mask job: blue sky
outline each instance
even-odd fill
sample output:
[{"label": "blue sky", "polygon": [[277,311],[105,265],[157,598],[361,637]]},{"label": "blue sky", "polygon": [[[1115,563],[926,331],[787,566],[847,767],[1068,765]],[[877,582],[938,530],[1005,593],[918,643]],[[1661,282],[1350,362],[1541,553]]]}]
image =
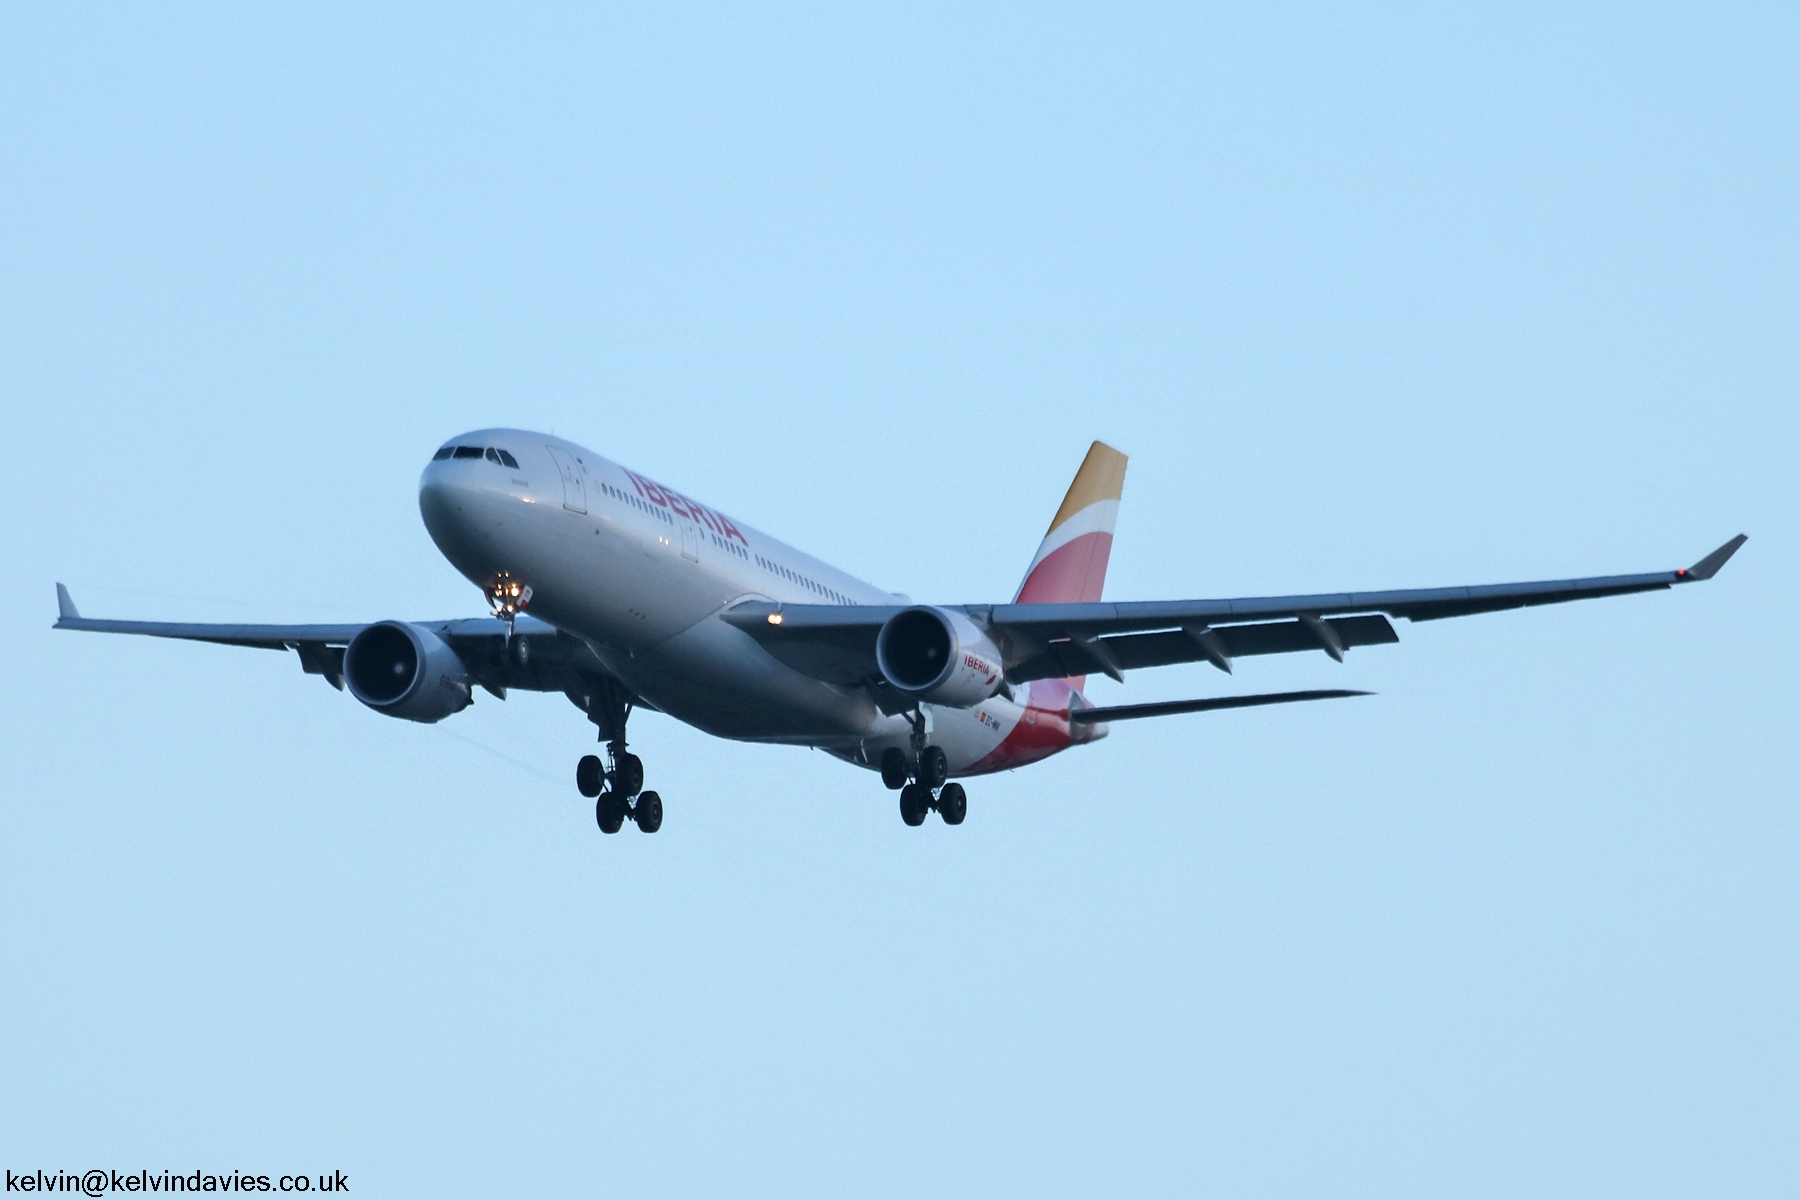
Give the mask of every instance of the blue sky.
[{"label": "blue sky", "polygon": [[[1338,1196],[1791,1195],[1800,1184],[1794,638],[1800,204],[1795,17],[1780,6],[1540,6],[1483,11],[1396,7],[759,9],[35,8],[0,17],[0,396],[13,437],[0,546],[10,595],[0,882],[0,1148],[10,1169],[346,1170],[357,1194]],[[1008,597],[1091,438],[1132,455],[1108,597],[1150,598],[1484,582],[1685,566],[1740,529],[1753,539],[1715,583],[1673,593],[1400,628],[1399,647],[1139,675],[1094,689],[1101,703],[1316,686],[1367,687],[1374,699],[1120,724],[1106,742],[972,787],[967,825],[906,830],[877,779],[807,751],[723,744],[651,715],[632,731],[669,813],[662,833],[602,838],[568,778],[593,731],[561,697],[486,698],[438,728],[382,719],[271,653],[50,632],[56,579],[94,616],[340,621],[477,614],[482,598],[436,554],[417,517],[418,469],[450,434],[495,423],[554,429],[884,586],[948,603]]]}]

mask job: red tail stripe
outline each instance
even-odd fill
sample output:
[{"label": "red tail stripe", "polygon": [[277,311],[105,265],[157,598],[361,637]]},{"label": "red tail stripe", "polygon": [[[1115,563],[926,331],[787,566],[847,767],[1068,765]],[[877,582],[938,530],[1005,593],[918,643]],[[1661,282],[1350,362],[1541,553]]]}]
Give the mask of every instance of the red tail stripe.
[{"label": "red tail stripe", "polygon": [[1047,556],[1033,569],[1020,588],[1014,603],[1047,603],[1096,602],[1100,600],[1114,536],[1107,532],[1093,532],[1077,537]]}]

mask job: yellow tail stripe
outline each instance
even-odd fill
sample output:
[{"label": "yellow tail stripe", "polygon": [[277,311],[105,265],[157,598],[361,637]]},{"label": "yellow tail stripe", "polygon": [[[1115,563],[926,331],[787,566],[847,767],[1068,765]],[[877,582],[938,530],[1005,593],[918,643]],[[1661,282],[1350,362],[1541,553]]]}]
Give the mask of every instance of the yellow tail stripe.
[{"label": "yellow tail stripe", "polygon": [[1090,448],[1047,532],[1047,537],[1072,516],[1096,502],[1121,499],[1128,456],[1101,442],[1095,441]]}]

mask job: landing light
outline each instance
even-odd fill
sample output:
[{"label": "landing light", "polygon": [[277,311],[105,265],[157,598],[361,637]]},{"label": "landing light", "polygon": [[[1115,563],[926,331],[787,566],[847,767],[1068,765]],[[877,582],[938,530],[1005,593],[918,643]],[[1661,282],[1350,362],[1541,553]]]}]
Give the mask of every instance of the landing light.
[{"label": "landing light", "polygon": [[528,607],[532,596],[532,589],[504,572],[499,574],[486,590],[490,604],[495,614],[509,622]]},{"label": "landing light", "polygon": [[774,625],[778,625],[782,624],[783,618],[781,613],[770,613],[767,619],[769,624]]}]

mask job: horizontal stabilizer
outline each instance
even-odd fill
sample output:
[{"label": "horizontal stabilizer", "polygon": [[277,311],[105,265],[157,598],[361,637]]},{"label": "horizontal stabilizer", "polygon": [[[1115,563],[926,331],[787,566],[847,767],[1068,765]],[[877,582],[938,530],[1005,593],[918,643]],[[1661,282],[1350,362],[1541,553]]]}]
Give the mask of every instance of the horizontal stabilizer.
[{"label": "horizontal stabilizer", "polygon": [[1069,714],[1070,723],[1094,723],[1274,704],[1368,695],[1373,693],[1353,690],[1330,689],[1224,697],[1073,710]]}]

